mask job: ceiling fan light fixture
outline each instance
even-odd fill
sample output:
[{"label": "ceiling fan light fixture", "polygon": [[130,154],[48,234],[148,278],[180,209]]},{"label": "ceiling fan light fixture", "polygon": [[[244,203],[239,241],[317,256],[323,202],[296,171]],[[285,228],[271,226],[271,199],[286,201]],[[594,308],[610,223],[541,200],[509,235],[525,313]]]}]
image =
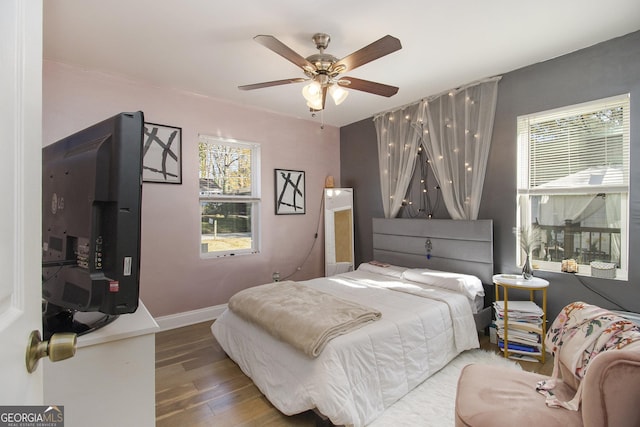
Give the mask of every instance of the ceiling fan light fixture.
[{"label": "ceiling fan light fixture", "polygon": [[323,109],[322,103],[322,99],[323,98],[319,97],[318,98],[312,101],[308,101],[306,105],[312,110],[317,111],[319,111]]},{"label": "ceiling fan light fixture", "polygon": [[313,112],[323,110],[325,106],[327,91],[336,105],[340,105],[348,97],[348,92],[345,87],[355,90],[388,97],[395,95],[399,91],[397,87],[351,77],[340,78],[341,73],[353,70],[363,65],[401,49],[401,43],[397,38],[387,35],[352,53],[340,59],[325,52],[330,40],[330,36],[324,33],[316,33],[312,38],[319,52],[306,58],[294,51],[272,35],[256,35],[254,40],[281,56],[301,69],[306,77],[284,79],[248,85],[238,86],[240,90],[250,90],[306,81],[311,81],[301,89],[307,105]]},{"label": "ceiling fan light fixture", "polygon": [[321,102],[322,93],[321,88],[321,84],[316,81],[312,81],[312,82],[302,88],[302,93],[305,99],[310,103],[314,103]]},{"label": "ceiling fan light fixture", "polygon": [[336,105],[340,105],[347,97],[349,94],[349,92],[337,84],[332,84],[329,89],[329,93],[330,95],[333,99]]}]

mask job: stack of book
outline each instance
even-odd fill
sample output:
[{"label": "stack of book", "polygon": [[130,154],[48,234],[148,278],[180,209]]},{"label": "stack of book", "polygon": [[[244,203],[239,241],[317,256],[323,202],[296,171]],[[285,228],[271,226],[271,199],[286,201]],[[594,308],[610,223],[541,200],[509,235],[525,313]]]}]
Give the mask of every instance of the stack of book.
[{"label": "stack of book", "polygon": [[[510,355],[520,359],[528,360],[526,356],[540,356],[542,351],[542,341],[543,337],[542,322],[543,312],[541,308],[532,301],[508,301],[507,341]],[[495,321],[494,320],[497,331],[498,343],[500,349],[504,349],[504,338],[505,334],[504,319],[504,301],[494,301]]]}]

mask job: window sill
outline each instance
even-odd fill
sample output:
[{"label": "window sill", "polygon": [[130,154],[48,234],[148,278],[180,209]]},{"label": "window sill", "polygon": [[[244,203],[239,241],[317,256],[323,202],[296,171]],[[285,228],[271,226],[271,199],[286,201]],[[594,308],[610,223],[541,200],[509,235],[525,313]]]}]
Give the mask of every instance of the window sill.
[{"label": "window sill", "polygon": [[208,253],[200,253],[200,259],[213,259],[226,258],[230,258],[249,255],[259,254],[259,251],[240,251],[236,252],[222,252],[212,253],[214,252]]},{"label": "window sill", "polygon": [[561,271],[561,263],[556,263],[541,261],[532,261],[532,264],[534,271],[538,271],[567,274],[574,274],[582,277],[586,277],[605,280],[628,281],[628,274],[626,270],[616,269],[616,273],[614,278],[608,278],[592,275],[590,266],[581,264],[578,267],[578,272],[574,273],[570,273]]}]

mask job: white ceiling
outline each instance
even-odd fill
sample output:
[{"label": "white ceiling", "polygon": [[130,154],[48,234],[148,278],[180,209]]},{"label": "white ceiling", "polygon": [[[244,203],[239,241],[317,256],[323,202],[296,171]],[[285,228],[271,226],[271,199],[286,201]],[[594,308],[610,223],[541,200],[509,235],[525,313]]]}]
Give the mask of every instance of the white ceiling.
[{"label": "white ceiling", "polygon": [[343,126],[461,85],[565,54],[640,29],[640,0],[539,0],[535,2],[514,0],[418,0],[380,1],[228,0],[45,0],[44,5],[44,58],[127,77],[305,119],[312,119],[301,93],[302,83],[245,91],[236,88],[240,85],[304,76],[301,69],[251,39],[258,34],[271,34],[304,57],[318,52],[310,38],[318,31],[330,34],[331,42],[326,52],[341,58],[388,34],[401,39],[402,49],[351,71],[347,75],[400,87],[399,93],[389,98],[352,90],[346,101],[337,107],[329,100],[321,119],[328,125]]}]

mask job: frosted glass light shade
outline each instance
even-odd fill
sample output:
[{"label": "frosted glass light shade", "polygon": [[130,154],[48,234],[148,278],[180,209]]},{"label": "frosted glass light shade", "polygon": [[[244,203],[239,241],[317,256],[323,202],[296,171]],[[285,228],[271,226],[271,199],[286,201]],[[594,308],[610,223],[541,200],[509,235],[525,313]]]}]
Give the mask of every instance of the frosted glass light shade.
[{"label": "frosted glass light shade", "polygon": [[312,81],[312,82],[302,88],[302,93],[305,99],[310,103],[315,103],[319,98],[321,101],[321,85],[316,81]]},{"label": "frosted glass light shade", "polygon": [[348,91],[336,84],[332,84],[329,89],[329,93],[333,99],[336,105],[340,105],[347,97],[349,93]]},{"label": "frosted glass light shade", "polygon": [[[304,86],[302,90],[302,94],[307,101],[307,106],[315,110],[320,110],[323,108],[322,103],[322,85],[317,81],[312,81],[312,82]],[[333,100],[336,105],[340,105],[348,96],[348,91],[334,83],[329,85],[328,91]]]},{"label": "frosted glass light shade", "polygon": [[314,110],[321,110],[323,109],[322,102],[322,98],[320,97],[317,98],[312,101],[308,101],[307,104],[308,107]]}]

